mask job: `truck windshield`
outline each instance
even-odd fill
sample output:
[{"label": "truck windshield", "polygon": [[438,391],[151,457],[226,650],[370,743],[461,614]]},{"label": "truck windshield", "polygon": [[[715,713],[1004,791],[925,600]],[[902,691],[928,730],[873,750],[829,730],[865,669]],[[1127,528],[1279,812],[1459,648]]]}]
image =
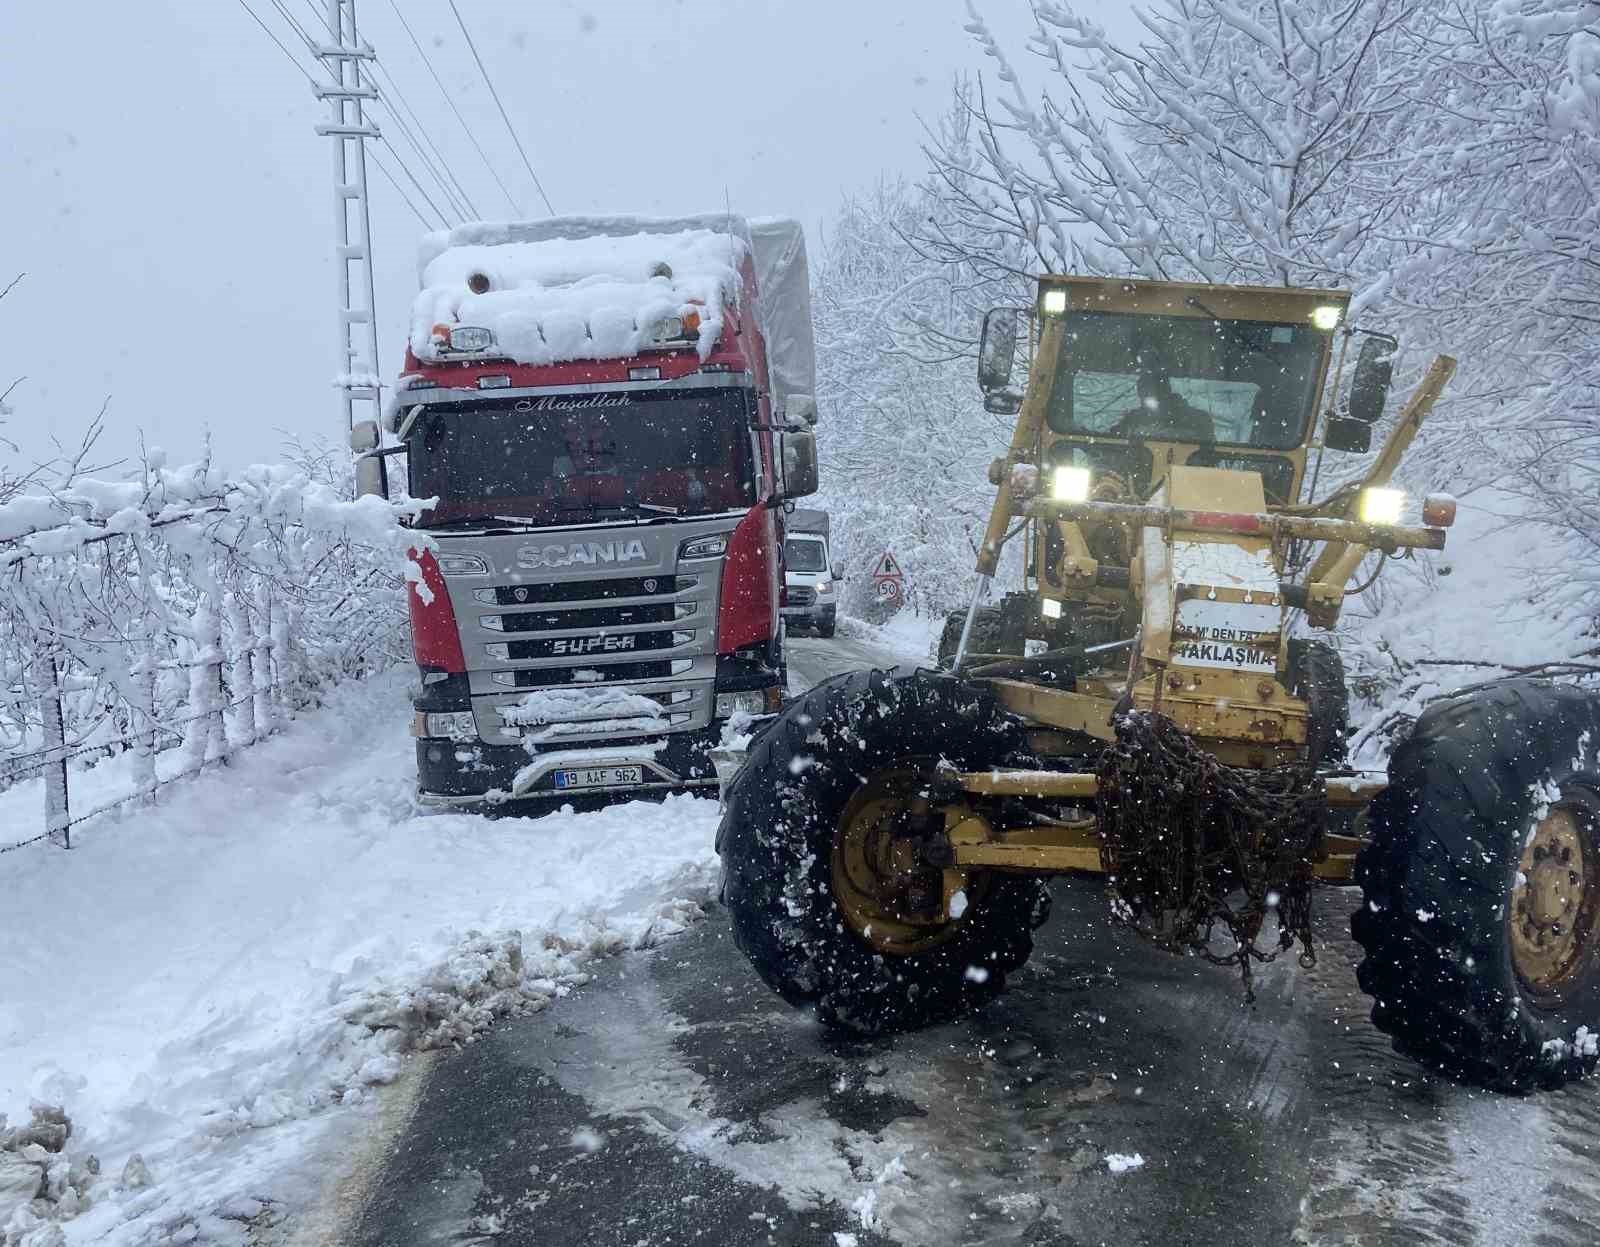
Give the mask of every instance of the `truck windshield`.
[{"label": "truck windshield", "polygon": [[1300,445],[1315,402],[1317,384],[1329,336],[1308,324],[1216,319],[1206,316],[1159,316],[1074,312],[1064,316],[1066,335],[1047,411],[1048,424],[1057,432],[1210,444],[1230,444],[1284,450]]},{"label": "truck windshield", "polygon": [[696,515],[749,508],[757,500],[745,391],[733,388],[688,392],[579,394],[427,407],[407,434],[411,495],[438,498],[440,502],[420,521],[423,527],[455,520],[514,516],[544,526],[650,515]]},{"label": "truck windshield", "polygon": [[818,572],[826,569],[823,544],[819,539],[791,537],[785,541],[785,564],[788,570],[806,573]]}]

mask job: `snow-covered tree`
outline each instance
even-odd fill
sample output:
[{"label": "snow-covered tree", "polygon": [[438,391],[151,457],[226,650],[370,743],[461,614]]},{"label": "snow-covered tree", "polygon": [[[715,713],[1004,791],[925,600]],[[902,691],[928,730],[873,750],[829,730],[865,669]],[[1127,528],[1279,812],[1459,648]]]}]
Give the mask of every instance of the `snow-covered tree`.
[{"label": "snow-covered tree", "polygon": [[871,590],[870,571],[885,549],[892,551],[906,572],[910,606],[930,615],[955,607],[969,594],[976,546],[994,496],[984,474],[990,459],[1005,452],[1011,422],[984,412],[970,360],[944,345],[972,336],[974,311],[962,288],[963,271],[922,253],[909,241],[909,233],[930,207],[922,193],[901,184],[885,184],[845,204],[829,227],[814,274],[819,400],[828,422],[818,439],[825,493],[819,501],[834,517],[836,556],[847,566],[846,607],[860,613]]}]

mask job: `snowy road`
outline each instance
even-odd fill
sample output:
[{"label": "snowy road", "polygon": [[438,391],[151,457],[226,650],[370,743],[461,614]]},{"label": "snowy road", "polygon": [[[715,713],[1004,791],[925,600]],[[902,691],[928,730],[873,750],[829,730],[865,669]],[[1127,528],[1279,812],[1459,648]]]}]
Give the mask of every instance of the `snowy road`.
[{"label": "snowy road", "polygon": [[[1600,1222],[1600,1093],[1594,1086],[1519,1101],[1479,1094],[1424,1076],[1369,1026],[1347,931],[1352,892],[1322,893],[1318,965],[1275,964],[1258,977],[1258,1004],[1246,1009],[1233,973],[1157,953],[1104,922],[1094,880],[1062,880],[1035,958],[997,1005],[958,1024],[868,1045],[835,1040],[766,991],[732,945],[721,910],[659,949],[618,959],[547,1013],[503,1023],[474,1045],[440,1059],[422,1083],[413,1114],[340,1241],[372,1247],[430,1243],[579,1245],[756,1244],[1162,1244],[1446,1244],[1452,1247],[1588,1247]],[[890,657],[859,643],[794,638],[795,685]],[[1142,1164],[1113,1173],[1108,1156],[1140,1156]]]},{"label": "snowy road", "polygon": [[[838,1043],[765,991],[732,945],[720,912],[659,950],[611,963],[596,981],[545,1014],[505,1024],[436,1067],[359,1223],[343,1241],[368,1247],[447,1242],[566,1247],[594,1244],[1145,1244],[1421,1244],[1588,1247],[1600,1222],[1600,1098],[1593,1087],[1520,1101],[1474,1094],[1420,1075],[1367,1026],[1343,929],[1351,900],[1341,892],[1324,897],[1323,956],[1314,971],[1281,964],[1263,974],[1256,1008],[1245,1010],[1232,973],[1155,953],[1101,921],[1096,884],[1071,879],[1057,884],[1057,911],[1030,966],[998,1004],[962,1023],[875,1044]],[[1113,1174],[1107,1154],[1140,1155],[1143,1166]]]},{"label": "snowy road", "polygon": [[826,641],[816,636],[792,634],[788,637],[788,647],[791,691],[798,693],[832,676],[866,668],[927,661],[924,655],[909,645],[902,651],[890,651],[877,641],[852,636],[842,631]]}]

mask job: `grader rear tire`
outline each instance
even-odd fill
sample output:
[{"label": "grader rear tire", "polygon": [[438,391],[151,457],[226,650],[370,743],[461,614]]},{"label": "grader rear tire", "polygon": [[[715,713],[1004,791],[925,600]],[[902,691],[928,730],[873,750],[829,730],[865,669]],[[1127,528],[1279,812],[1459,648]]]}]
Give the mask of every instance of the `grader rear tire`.
[{"label": "grader rear tire", "polygon": [[766,983],[793,1005],[812,1004],[823,1023],[865,1035],[914,1028],[958,1017],[996,996],[1031,952],[1033,931],[1048,915],[1048,893],[1038,879],[995,872],[970,876],[966,909],[954,920],[909,918],[880,894],[873,846],[916,785],[910,777],[944,765],[970,769],[1028,762],[1023,728],[981,687],[924,670],[905,677],[872,670],[828,681],[793,704],[762,737],[731,790],[718,838],[734,940]]},{"label": "grader rear tire", "polygon": [[[975,613],[968,645],[969,653],[995,654],[1001,652],[1001,613],[998,607],[982,607]],[[967,615],[966,608],[948,613],[939,639],[937,649],[937,665],[942,668],[949,668],[953,663]]]},{"label": "grader rear tire", "polygon": [[1371,808],[1371,840],[1358,857],[1355,874],[1366,901],[1352,918],[1352,933],[1367,955],[1358,970],[1359,985],[1374,999],[1372,1023],[1391,1036],[1397,1050],[1463,1081],[1511,1094],[1556,1087],[1594,1071],[1600,1048],[1600,698],[1583,690],[1518,678],[1428,707],[1390,762],[1390,785]]}]

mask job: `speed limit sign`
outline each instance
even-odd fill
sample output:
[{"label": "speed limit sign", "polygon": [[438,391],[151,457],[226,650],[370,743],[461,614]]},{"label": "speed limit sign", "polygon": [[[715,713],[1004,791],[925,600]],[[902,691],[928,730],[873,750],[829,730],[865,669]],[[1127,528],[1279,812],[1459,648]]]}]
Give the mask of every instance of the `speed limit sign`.
[{"label": "speed limit sign", "polygon": [[902,593],[901,581],[896,578],[881,578],[876,581],[876,596],[882,601],[898,601]]}]

